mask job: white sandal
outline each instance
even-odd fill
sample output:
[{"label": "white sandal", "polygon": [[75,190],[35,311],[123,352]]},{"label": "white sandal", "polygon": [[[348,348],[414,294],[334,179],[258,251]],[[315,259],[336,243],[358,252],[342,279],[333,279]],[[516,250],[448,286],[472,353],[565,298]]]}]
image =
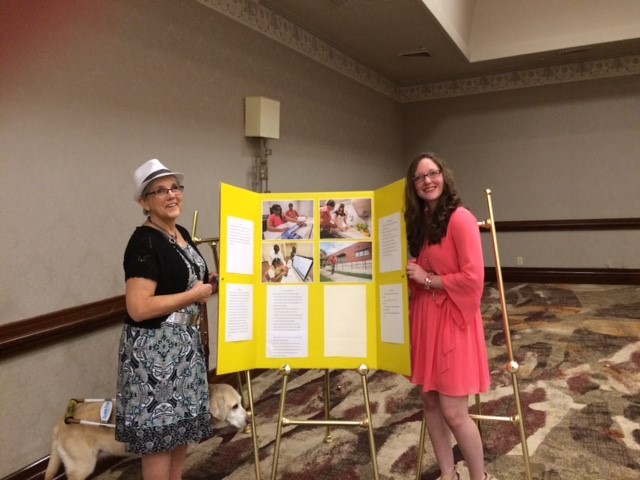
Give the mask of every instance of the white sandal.
[{"label": "white sandal", "polygon": [[441,475],[440,480],[460,480],[460,476],[456,468],[454,467],[454,471],[448,474],[443,474]]}]

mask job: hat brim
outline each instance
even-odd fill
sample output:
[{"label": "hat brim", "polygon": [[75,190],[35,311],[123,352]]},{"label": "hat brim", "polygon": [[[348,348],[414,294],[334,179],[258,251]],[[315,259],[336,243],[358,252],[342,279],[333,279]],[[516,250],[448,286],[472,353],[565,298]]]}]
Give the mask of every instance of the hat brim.
[{"label": "hat brim", "polygon": [[145,189],[148,185],[152,183],[156,180],[163,177],[172,176],[176,178],[179,184],[183,184],[184,178],[184,174],[177,172],[167,172],[156,175],[152,178],[148,180],[143,182],[138,188],[134,195],[134,202],[140,200]]}]

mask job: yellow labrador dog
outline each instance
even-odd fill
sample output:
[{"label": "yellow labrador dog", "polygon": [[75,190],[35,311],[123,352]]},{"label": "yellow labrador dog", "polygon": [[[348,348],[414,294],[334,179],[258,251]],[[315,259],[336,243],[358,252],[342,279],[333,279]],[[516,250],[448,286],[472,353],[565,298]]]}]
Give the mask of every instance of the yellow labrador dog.
[{"label": "yellow labrador dog", "polygon": [[[125,450],[124,444],[115,440],[115,429],[108,427],[73,423],[67,424],[62,417],[53,429],[51,453],[44,480],[52,480],[60,467],[60,462],[64,464],[66,475],[69,480],[85,480],[93,471],[100,453],[115,456],[124,456],[129,455]],[[235,389],[227,384],[220,383],[209,385],[210,403],[211,413],[215,420],[214,427],[220,428],[228,423],[233,426],[240,429],[244,428],[247,423],[248,415],[241,402],[241,397]],[[75,419],[99,423],[103,414],[101,402],[88,402],[78,404],[73,415]],[[108,423],[112,423],[116,413],[112,413]]]}]

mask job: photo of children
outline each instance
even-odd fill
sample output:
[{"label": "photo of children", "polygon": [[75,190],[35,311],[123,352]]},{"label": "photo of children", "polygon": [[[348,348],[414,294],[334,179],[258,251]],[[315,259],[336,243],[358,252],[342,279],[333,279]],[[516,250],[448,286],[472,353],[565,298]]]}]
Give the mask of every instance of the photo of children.
[{"label": "photo of children", "polygon": [[370,237],[371,233],[371,198],[362,198],[360,199],[329,199],[320,201],[319,216],[320,238],[345,238],[349,239],[366,238]]},{"label": "photo of children", "polygon": [[265,242],[262,246],[262,283],[301,283],[313,281],[313,244],[306,242],[287,242],[279,243]]},{"label": "photo of children", "polygon": [[268,240],[286,240],[311,239],[313,234],[314,212],[312,200],[285,200],[268,201],[262,202],[262,225],[263,239]]}]

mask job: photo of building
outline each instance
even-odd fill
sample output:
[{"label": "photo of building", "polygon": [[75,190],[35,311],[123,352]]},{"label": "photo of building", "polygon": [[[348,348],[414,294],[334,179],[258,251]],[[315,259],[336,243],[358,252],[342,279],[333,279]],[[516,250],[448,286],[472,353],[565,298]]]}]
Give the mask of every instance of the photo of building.
[{"label": "photo of building", "polygon": [[372,242],[360,241],[358,242],[322,242],[320,246],[320,281],[343,282],[356,282],[371,281],[373,269],[373,259]]}]

